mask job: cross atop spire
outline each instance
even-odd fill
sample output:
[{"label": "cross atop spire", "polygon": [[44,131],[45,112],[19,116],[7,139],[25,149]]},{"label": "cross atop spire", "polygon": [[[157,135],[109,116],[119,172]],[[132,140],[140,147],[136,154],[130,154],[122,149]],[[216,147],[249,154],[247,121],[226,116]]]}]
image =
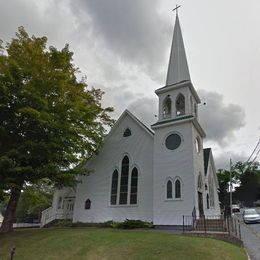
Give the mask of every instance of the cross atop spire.
[{"label": "cross atop spire", "polygon": [[180,6],[182,5],[177,5],[176,3],[176,7],[171,11],[176,11],[176,15],[178,15],[178,8],[182,7]]},{"label": "cross atop spire", "polygon": [[[172,42],[170,57],[169,62],[166,83],[167,86],[175,84],[184,81],[190,81],[190,77],[188,65],[182,36],[178,15],[179,14],[176,14],[175,24]],[[180,6],[177,5],[173,10],[174,12],[176,9],[176,13],[177,13],[178,9]]]}]

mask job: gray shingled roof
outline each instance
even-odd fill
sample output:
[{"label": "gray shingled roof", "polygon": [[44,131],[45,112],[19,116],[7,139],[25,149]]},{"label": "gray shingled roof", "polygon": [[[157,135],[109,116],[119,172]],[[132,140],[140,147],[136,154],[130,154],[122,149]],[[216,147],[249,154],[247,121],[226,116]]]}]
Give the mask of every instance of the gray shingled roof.
[{"label": "gray shingled roof", "polygon": [[188,115],[186,116],[182,116],[177,118],[166,120],[160,121],[152,125],[153,126],[155,126],[171,122],[179,121],[182,120],[191,118],[195,117],[192,115]]}]

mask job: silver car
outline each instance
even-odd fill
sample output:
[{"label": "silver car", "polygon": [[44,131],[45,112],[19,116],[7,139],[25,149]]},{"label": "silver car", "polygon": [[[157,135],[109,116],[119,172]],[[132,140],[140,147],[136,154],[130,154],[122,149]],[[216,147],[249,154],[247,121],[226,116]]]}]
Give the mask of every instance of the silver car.
[{"label": "silver car", "polygon": [[250,209],[245,209],[243,213],[243,219],[246,224],[251,223],[255,223],[260,222],[260,215],[257,211],[256,209],[252,208]]}]

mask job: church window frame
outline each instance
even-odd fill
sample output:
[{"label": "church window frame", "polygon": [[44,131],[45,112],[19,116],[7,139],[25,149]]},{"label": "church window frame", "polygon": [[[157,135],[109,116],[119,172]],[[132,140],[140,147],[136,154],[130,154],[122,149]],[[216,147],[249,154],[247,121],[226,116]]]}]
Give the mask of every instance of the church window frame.
[{"label": "church window frame", "polygon": [[[175,152],[176,151],[181,147],[183,142],[183,138],[182,134],[176,131],[171,131],[171,132],[164,136],[164,144],[165,148],[169,151]],[[173,135],[175,135],[179,136],[180,140],[180,142],[178,146],[174,147],[174,149],[172,148],[173,149],[168,148],[167,143],[166,145],[167,139],[171,136]]]},{"label": "church window frame", "polygon": [[123,134],[123,138],[124,136],[125,138],[131,136],[132,134],[132,132],[130,128],[128,127],[126,128],[125,129]]},{"label": "church window frame", "polygon": [[172,114],[172,100],[170,96],[171,95],[167,95],[163,101],[162,106],[162,117],[163,119],[167,119],[171,118]]},{"label": "church window frame", "polygon": [[198,135],[195,139],[195,148],[197,153],[200,154],[202,149],[201,140]]},{"label": "church window frame", "polygon": [[[183,184],[182,179],[178,176],[174,178],[174,179],[170,177],[166,178],[165,183],[165,200],[168,201],[176,201],[183,200]],[[179,188],[180,189],[176,190],[176,183],[178,184],[179,182]],[[179,194],[179,196],[176,196],[177,191]],[[171,190],[168,189],[170,188]],[[171,185],[171,189],[170,187]]]},{"label": "church window frame", "polygon": [[[119,170],[116,168],[115,168],[111,176],[110,193],[110,205],[114,206],[118,204],[119,193],[119,189],[120,177]],[[116,179],[116,175],[117,173],[117,177]],[[112,198],[114,197],[115,199]]]},{"label": "church window frame", "polygon": [[198,104],[196,103],[194,103],[194,113],[197,118],[198,115]]},{"label": "church window frame", "polygon": [[137,205],[138,203],[138,192],[139,176],[140,172],[138,166],[134,165],[131,170],[130,178],[129,193],[129,204],[132,205]]},{"label": "church window frame", "polygon": [[166,181],[165,186],[166,184],[166,190],[165,192],[166,200],[173,200],[173,180],[171,178],[167,178]]},{"label": "church window frame", "polygon": [[193,113],[193,99],[191,95],[190,97],[190,109],[192,115]]},{"label": "church window frame", "polygon": [[177,178],[174,183],[174,198],[177,199],[181,199],[182,197],[182,193],[181,180],[180,182],[179,178]]},{"label": "church window frame", "polygon": [[199,191],[203,191],[203,181],[201,172],[199,172],[197,183],[198,192]]},{"label": "church window frame", "polygon": [[185,107],[186,103],[185,96],[181,93],[179,93],[176,98],[175,104],[176,114],[177,118],[178,116],[182,116],[185,115],[186,111]]},{"label": "church window frame", "polygon": [[207,192],[206,199],[206,203],[207,209],[210,209],[209,194]]},{"label": "church window frame", "polygon": [[125,155],[122,160],[121,163],[120,183],[119,192],[119,205],[127,205],[128,203],[129,185],[129,175],[130,163],[129,156],[127,155]]},{"label": "church window frame", "polygon": [[[109,189],[109,193],[108,206],[111,207],[137,207],[138,205],[139,193],[139,183],[141,174],[141,170],[137,164],[133,164],[131,157],[128,153],[124,153],[119,162],[120,167],[114,167],[114,171],[110,174]],[[128,176],[128,180],[123,181],[125,185],[124,190],[124,201],[120,200],[120,195],[122,196],[122,194],[120,194],[121,189],[122,172],[123,160],[127,157],[129,161]],[[112,189],[113,175],[116,170],[118,174],[117,197],[116,204],[112,203],[111,198],[112,194],[111,193]],[[132,177],[133,171],[138,173],[137,174],[137,178],[134,178],[135,180]],[[134,181],[138,185],[134,186],[132,184]],[[115,188],[115,183],[114,186]]]},{"label": "church window frame", "polygon": [[209,186],[208,184],[209,188],[208,186],[209,190],[209,200],[210,208],[215,208],[215,198],[214,191],[215,193],[214,186],[214,181],[212,176],[209,176],[209,184],[208,182]]},{"label": "church window frame", "polygon": [[92,203],[90,199],[89,198],[87,199],[86,200],[84,204],[84,209],[86,210],[90,210],[91,208],[91,203]]}]

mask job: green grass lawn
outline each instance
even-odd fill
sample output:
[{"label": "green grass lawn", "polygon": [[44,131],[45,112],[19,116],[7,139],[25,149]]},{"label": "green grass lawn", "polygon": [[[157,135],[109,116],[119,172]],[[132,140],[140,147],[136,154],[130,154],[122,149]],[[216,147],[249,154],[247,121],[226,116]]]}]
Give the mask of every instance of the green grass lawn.
[{"label": "green grass lawn", "polygon": [[214,239],[190,237],[165,233],[154,232],[149,230],[145,231],[144,230],[132,231],[109,229],[93,228],[54,228],[50,229],[37,229],[17,230],[10,234],[0,235],[0,260],[7,260],[10,248],[14,245],[16,246],[16,252],[14,260],[24,259],[25,260],[37,260],[60,259],[64,260],[91,259],[114,259],[112,260],[122,259],[126,260],[131,259],[171,259],[186,260],[197,259],[201,260],[208,259],[222,259],[220,260],[232,259],[236,260],[243,259],[247,259],[244,249],[235,245]]}]

